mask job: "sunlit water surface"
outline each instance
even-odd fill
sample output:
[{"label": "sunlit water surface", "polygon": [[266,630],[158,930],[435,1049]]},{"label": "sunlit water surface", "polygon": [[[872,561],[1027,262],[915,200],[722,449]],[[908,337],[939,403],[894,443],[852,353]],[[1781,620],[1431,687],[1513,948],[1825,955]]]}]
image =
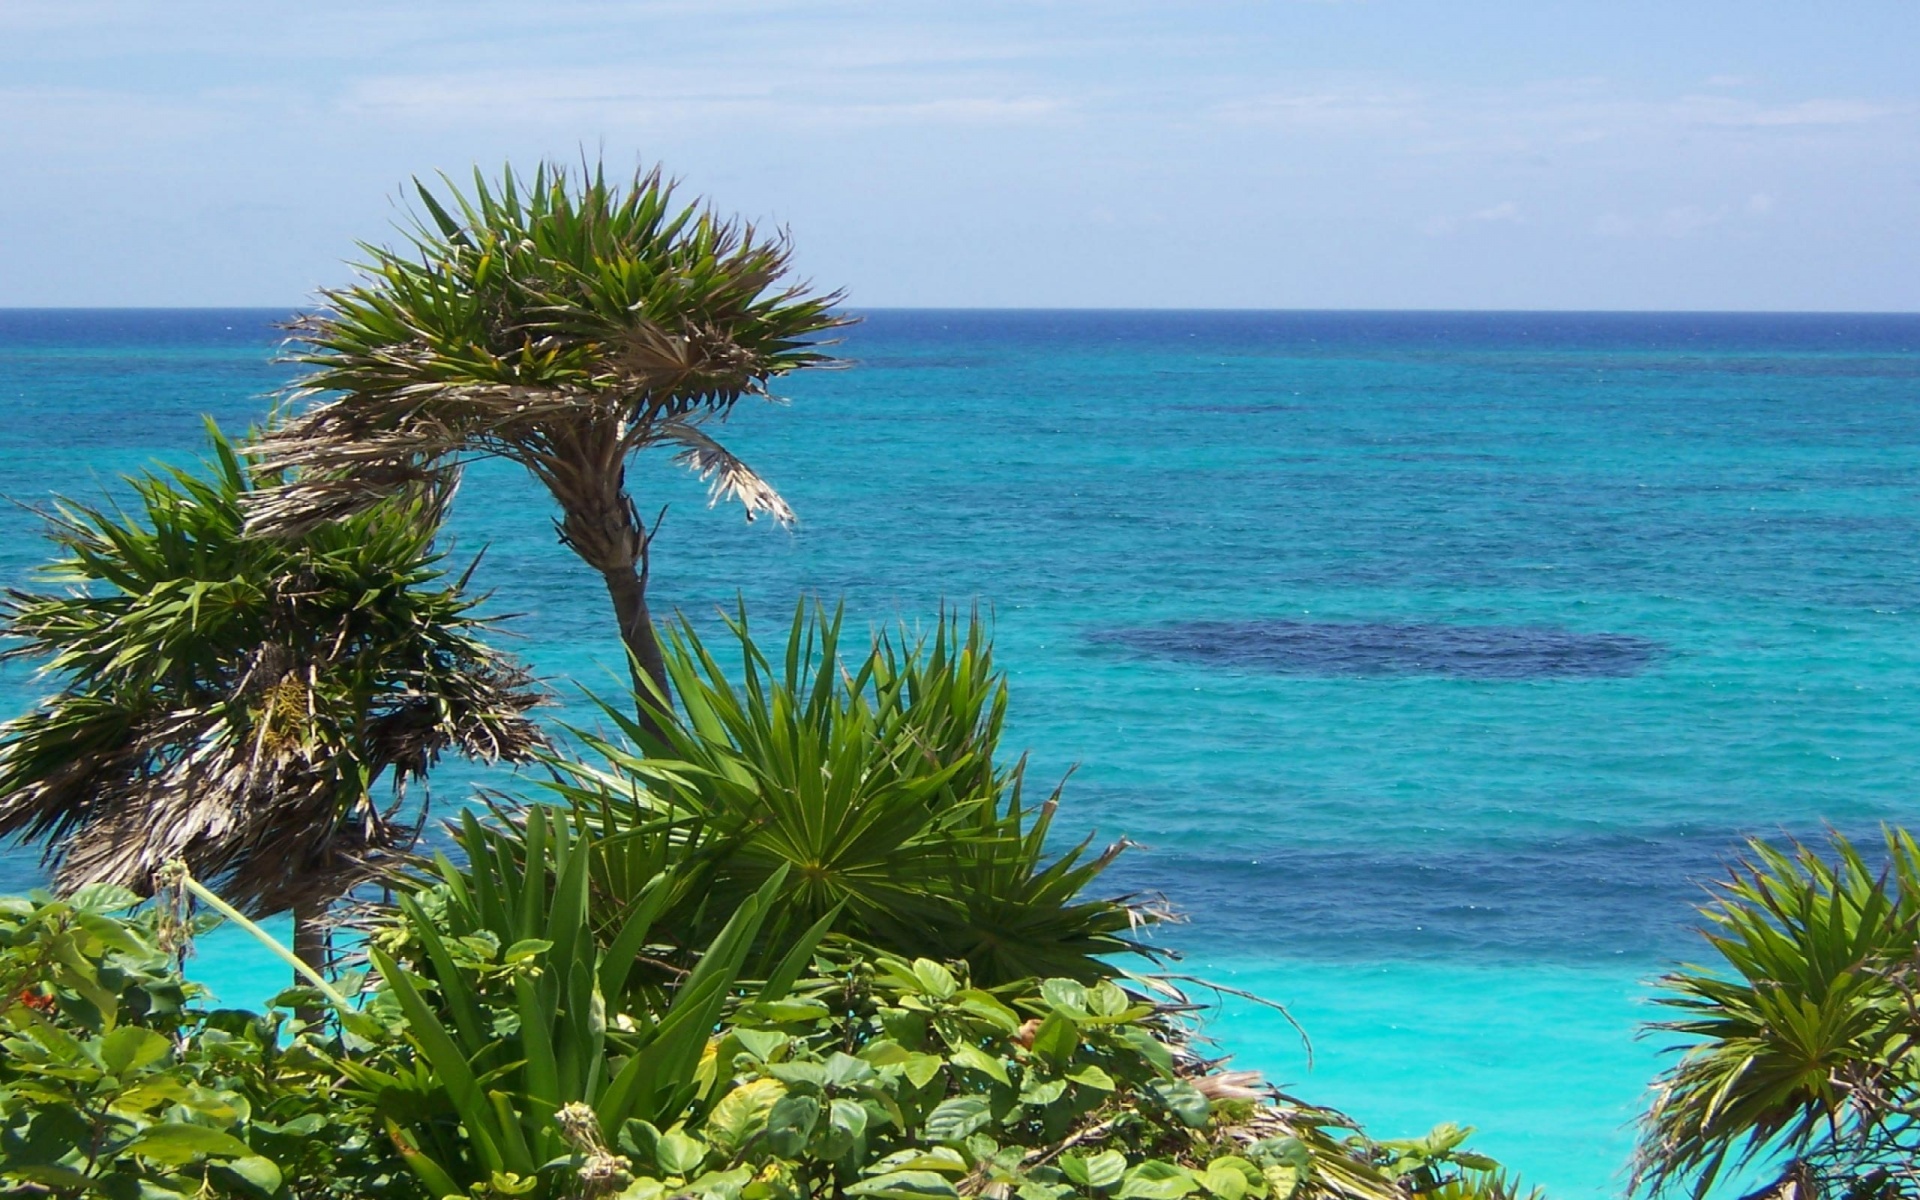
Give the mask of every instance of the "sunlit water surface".
[{"label": "sunlit water surface", "polygon": [[[706,510],[701,487],[658,460],[633,472],[641,509],[670,505],[657,550],[656,601],[703,616],[739,593],[772,630],[803,592],[845,598],[858,621],[926,620],[943,602],[989,606],[1014,687],[1012,739],[1046,781],[1074,767],[1062,824],[1144,844],[1115,870],[1116,886],[1164,893],[1189,919],[1164,939],[1187,953],[1183,969],[1283,1001],[1313,1037],[1313,1063],[1281,1017],[1231,998],[1209,1031],[1244,1064],[1396,1135],[1449,1119],[1481,1127],[1480,1145],[1562,1196],[1614,1193],[1659,1042],[1635,1041],[1653,974],[1696,951],[1689,909],[1745,835],[1911,820],[1920,740],[1920,317],[885,312],[854,329],[843,350],[858,368],[791,380],[789,406],[742,408],[727,439],[780,487],[802,517],[793,532]],[[196,453],[203,413],[236,430],[259,417],[285,370],[272,364],[274,312],[0,312],[0,491],[29,504],[110,486],[116,473]],[[619,660],[598,582],[555,543],[546,497],[513,469],[490,463],[470,471],[454,520],[460,558],[488,549],[478,577],[574,718],[589,719],[577,686],[616,690]],[[205,944],[193,969],[230,1001],[256,1001],[279,985],[277,971],[225,932]],[[28,511],[0,509],[0,583],[20,585],[45,552]],[[23,711],[39,685],[20,665],[0,673],[0,708]],[[0,859],[0,886],[20,890],[38,878],[31,852]],[[442,774],[440,803],[457,802],[469,778]]]}]

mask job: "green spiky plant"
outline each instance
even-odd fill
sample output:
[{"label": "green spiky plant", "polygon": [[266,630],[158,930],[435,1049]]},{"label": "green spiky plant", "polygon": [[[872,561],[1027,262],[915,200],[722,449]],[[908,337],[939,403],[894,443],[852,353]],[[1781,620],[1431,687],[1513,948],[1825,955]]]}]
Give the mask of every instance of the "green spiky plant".
[{"label": "green spiky plant", "polygon": [[[572,1113],[588,1113],[599,1127],[618,1130],[632,1121],[670,1127],[694,1097],[698,1070],[717,1021],[734,998],[739,974],[782,886],[778,875],[728,912],[689,970],[639,1004],[626,1003],[628,979],[666,904],[684,891],[685,868],[671,863],[636,893],[596,913],[589,869],[598,849],[592,831],[537,806],[512,828],[484,825],[468,812],[458,830],[465,866],[442,857],[404,893],[392,920],[376,932],[369,954],[409,1053],[371,1061],[342,1058],[339,1066],[389,1130],[391,1139],[433,1196],[457,1195],[502,1179],[546,1182],[556,1196],[583,1166],[570,1141]],[[762,1001],[778,1001],[811,958],[824,925],[787,945],[785,961],[748,993]],[[601,925],[613,930],[604,947],[595,935]]]},{"label": "green spiky plant", "polygon": [[360,283],[323,293],[328,308],[295,326],[295,360],[309,367],[295,397],[327,397],[268,437],[261,448],[268,464],[301,470],[286,488],[256,499],[254,527],[291,531],[354,510],[464,456],[499,456],[523,465],[552,493],[562,540],[603,579],[632,661],[662,690],[668,681],[646,599],[652,529],[643,521],[629,491],[628,464],[635,453],[661,445],[712,485],[713,499],[734,498],[748,513],[791,519],[785,500],[712,436],[744,396],[765,396],[774,377],[829,362],[816,336],[846,322],[831,307],[837,300],[791,280],[788,241],[681,199],[656,169],[619,184],[597,166],[580,172],[543,164],[528,179],[507,169],[495,184],[476,174],[472,192],[414,187],[424,212],[399,249],[368,246]]},{"label": "green spiky plant", "polygon": [[526,713],[540,699],[524,672],[481,640],[487,625],[461,580],[447,579],[434,543],[448,483],[445,478],[289,540],[247,535],[241,508],[250,495],[280,478],[246,466],[237,448],[210,426],[214,455],[199,471],[176,469],[131,478],[131,512],[64,501],[49,516],[47,533],[60,555],[42,574],[54,591],[9,590],[0,606],[0,633],[14,640],[4,657],[39,661],[60,687],[34,710],[0,727],[0,834],[42,843],[62,891],[97,882],[151,892],[156,871],[177,858],[252,916],[293,910],[303,954],[319,954],[319,920],[328,905],[381,858],[411,846],[421,817],[403,802],[406,791],[447,751],[480,761],[523,761],[546,743]]},{"label": "green spiky plant", "polygon": [[[623,741],[581,731],[577,736],[601,761],[556,760],[556,793],[602,835],[629,834],[671,818],[696,819],[711,832],[714,849],[706,886],[662,921],[697,946],[712,932],[702,902],[724,914],[780,871],[787,881],[766,935],[772,945],[833,912],[836,932],[880,951],[966,961],[976,979],[994,984],[1030,977],[1102,978],[1119,969],[1104,958],[1143,952],[1130,933],[1158,913],[1127,898],[1087,894],[1126,843],[1092,853],[1090,836],[1053,854],[1046,847],[1059,793],[1036,806],[1023,797],[1024,761],[997,762],[1008,697],[982,620],[945,614],[929,633],[886,632],[848,653],[842,642],[843,613],[801,602],[777,663],[757,645],[743,609],[726,623],[737,657],[724,664],[688,621],[670,627],[663,662],[683,714],[653,694],[650,723],[604,708]],[[614,894],[631,885],[609,877],[604,884]]]},{"label": "green spiky plant", "polygon": [[1702,1197],[1731,1171],[1771,1164],[1779,1186],[1793,1185],[1804,1194],[1873,1197],[1920,1194],[1920,978],[1920,845],[1904,830],[1886,832],[1886,866],[1876,869],[1845,837],[1833,836],[1830,855],[1799,843],[1784,848],[1754,841],[1747,861],[1705,913],[1707,941],[1719,960],[1714,966],[1688,966],[1665,976],[1659,1001],[1678,1015],[1651,1028],[1685,1038],[1683,1057],[1657,1080],[1635,1160],[1635,1185],[1649,1192],[1684,1185]]}]

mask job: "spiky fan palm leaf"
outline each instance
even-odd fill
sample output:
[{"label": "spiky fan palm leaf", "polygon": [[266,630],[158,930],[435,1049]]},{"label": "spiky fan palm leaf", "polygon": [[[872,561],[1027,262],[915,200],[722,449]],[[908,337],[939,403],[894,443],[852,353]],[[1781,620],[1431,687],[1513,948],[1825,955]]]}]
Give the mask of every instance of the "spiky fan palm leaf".
[{"label": "spiky fan palm leaf", "polygon": [[1684,1038],[1679,1062],[1656,1080],[1634,1165],[1636,1186],[1652,1191],[1683,1183],[1703,1197],[1728,1170],[1781,1158],[1787,1163],[1783,1183],[1831,1176],[1865,1180],[1888,1152],[1911,1163],[1920,1144],[1920,897],[1920,844],[1902,830],[1887,832],[1885,869],[1874,869],[1846,838],[1833,836],[1830,856],[1804,844],[1781,848],[1755,840],[1748,859],[1704,912],[1716,966],[1687,966],[1664,977],[1659,1001],[1677,1015],[1652,1027]]},{"label": "spiky fan palm leaf", "polygon": [[724,664],[689,622],[671,627],[665,662],[684,716],[654,698],[650,725],[605,708],[624,740],[579,733],[600,761],[556,760],[555,792],[604,838],[630,836],[666,821],[696,821],[707,836],[708,881],[698,896],[660,922],[695,946],[710,934],[699,909],[722,912],[777,873],[785,873],[781,910],[767,926],[770,944],[829,917],[838,933],[884,951],[966,960],[976,980],[994,983],[1049,975],[1093,979],[1114,973],[1102,956],[1144,952],[1130,933],[1160,913],[1123,896],[1088,894],[1125,842],[1092,853],[1091,838],[1057,851],[1045,845],[1058,795],[1037,807],[1022,799],[1023,762],[996,762],[1008,696],[983,622],[947,614],[927,636],[885,633],[843,656],[842,613],[800,604],[777,660],[757,645],[743,610],[727,622],[739,657]]},{"label": "spiky fan palm leaf", "polygon": [[255,490],[281,481],[246,465],[233,446],[213,428],[213,457],[200,472],[177,469],[132,478],[133,512],[62,501],[48,517],[48,535],[61,556],[42,574],[58,591],[9,590],[0,606],[0,632],[14,640],[5,658],[39,660],[60,689],[28,714],[0,726],[0,833],[41,843],[63,889],[105,881],[146,891],[157,867],[178,858],[253,916],[336,897],[381,853],[410,845],[418,822],[402,818],[400,800],[377,801],[377,783],[403,790],[448,751],[481,761],[523,761],[545,741],[526,713],[539,700],[525,672],[480,640],[486,623],[460,581],[446,580],[433,542],[451,482],[447,478],[287,540],[245,534],[243,505]]},{"label": "spiky fan palm leaf", "polygon": [[554,495],[561,538],[606,581],[623,637],[658,687],[666,682],[645,599],[649,531],[626,488],[629,457],[661,444],[712,485],[712,496],[787,522],[793,514],[774,489],[712,437],[711,428],[747,396],[764,396],[773,377],[830,361],[814,337],[845,322],[830,307],[838,300],[789,281],[790,248],[786,240],[681,200],[657,170],[637,175],[623,188],[598,168],[578,173],[544,164],[527,180],[507,170],[496,185],[477,174],[471,194],[448,186],[445,200],[415,181],[424,212],[403,250],[368,246],[359,284],[323,293],[328,308],[295,327],[295,360],[309,367],[295,398],[326,397],[264,440],[259,450],[270,467],[302,469],[286,486],[253,497],[252,527],[292,532],[357,509],[469,454],[499,456],[523,464]]}]

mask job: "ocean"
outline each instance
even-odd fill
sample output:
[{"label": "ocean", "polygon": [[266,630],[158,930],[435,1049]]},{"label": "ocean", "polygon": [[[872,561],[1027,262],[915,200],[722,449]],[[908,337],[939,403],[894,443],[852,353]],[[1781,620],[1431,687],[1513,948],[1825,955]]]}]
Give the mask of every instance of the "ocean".
[{"label": "ocean", "polygon": [[[1109,876],[1117,890],[1161,893],[1186,919],[1163,933],[1185,972],[1280,1001],[1311,1036],[1312,1058],[1283,1017],[1230,995],[1206,1030],[1223,1052],[1386,1136],[1415,1136],[1441,1120],[1477,1126],[1476,1144],[1560,1197],[1617,1195],[1645,1085],[1665,1059],[1660,1040],[1636,1038],[1655,974],[1701,953],[1693,909],[1750,835],[1875,834],[1880,822],[1913,820],[1920,751],[1920,316],[1642,314],[885,311],[866,314],[839,348],[851,368],[791,378],[783,405],[744,404],[723,435],[800,513],[792,531],[707,508],[702,487],[656,455],[630,474],[641,511],[668,510],[656,547],[653,600],[702,620],[737,596],[776,635],[800,595],[844,599],[857,622],[926,622],[946,603],[990,612],[1012,688],[1010,747],[1031,749],[1034,782],[1067,781],[1059,829],[1139,842]],[[27,505],[112,491],[117,474],[200,451],[203,413],[235,432],[261,419],[288,369],[274,363],[277,311],[0,311],[0,493]],[[469,470],[450,530],[458,561],[486,549],[476,579],[556,698],[555,718],[591,719],[582,692],[617,693],[623,670],[599,582],[556,543],[545,494],[504,463]],[[278,985],[275,971],[226,934],[208,939],[192,968],[229,1000],[255,1000]],[[31,511],[0,508],[0,584],[21,586],[45,553]],[[24,711],[41,686],[24,665],[0,669],[0,712]],[[33,851],[0,857],[0,890],[21,890],[39,879]],[[434,787],[442,812],[459,803],[470,776],[450,769]]]}]

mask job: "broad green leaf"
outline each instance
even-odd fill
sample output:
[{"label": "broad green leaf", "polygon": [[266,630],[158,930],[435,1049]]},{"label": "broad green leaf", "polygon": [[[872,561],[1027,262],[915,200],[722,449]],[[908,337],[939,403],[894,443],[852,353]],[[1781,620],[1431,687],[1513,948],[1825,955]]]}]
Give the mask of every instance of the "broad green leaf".
[{"label": "broad green leaf", "polygon": [[1113,1018],[1121,1016],[1130,1006],[1130,1001],[1123,989],[1110,980],[1103,980],[1087,992],[1087,1011],[1096,1016]]},{"label": "broad green leaf", "polygon": [[270,1194],[279,1190],[283,1181],[282,1173],[277,1165],[263,1156],[251,1155],[234,1159],[223,1164],[226,1169],[232,1172],[259,1191]]},{"label": "broad green leaf", "polygon": [[927,1117],[924,1128],[926,1136],[932,1141],[949,1144],[959,1144],[969,1135],[985,1127],[991,1120],[991,1111],[984,1097],[967,1095],[954,1097],[941,1102]]},{"label": "broad green leaf", "polygon": [[1002,1033],[1011,1034],[1018,1030],[1022,1022],[1016,1013],[992,994],[976,988],[959,992],[958,1003],[963,1010],[988,1022]]},{"label": "broad green leaf", "polygon": [[791,1042],[787,1034],[777,1031],[738,1028],[732,1031],[745,1051],[761,1062],[771,1062]]},{"label": "broad green leaf", "polygon": [[874,1079],[875,1071],[869,1062],[836,1050],[825,1062],[824,1084],[829,1088],[842,1089],[854,1087]]},{"label": "broad green leaf", "polygon": [[962,1045],[951,1053],[950,1060],[956,1065],[978,1072],[1003,1084],[1008,1084],[1010,1080],[1004,1062],[973,1045]]},{"label": "broad green leaf", "polygon": [[1192,1173],[1180,1166],[1159,1160],[1149,1160],[1127,1171],[1117,1194],[1120,1200],[1178,1200],[1196,1190],[1199,1186]]},{"label": "broad green leaf", "polygon": [[914,1053],[907,1059],[904,1070],[906,1077],[917,1088],[924,1087],[940,1074],[945,1065],[944,1060],[934,1055]]},{"label": "broad green leaf", "polygon": [[1116,1083],[1104,1069],[1097,1065],[1090,1064],[1067,1074],[1064,1078],[1078,1085],[1102,1091],[1116,1091]]},{"label": "broad green leaf", "polygon": [[1081,1020],[1089,1015],[1089,997],[1084,985],[1071,979],[1055,978],[1044,981],[1041,989],[1042,997],[1050,1007]]},{"label": "broad green leaf", "polygon": [[1148,1085],[1148,1091],[1171,1113],[1186,1125],[1197,1128],[1206,1126],[1210,1115],[1210,1102],[1192,1084],[1183,1079],[1162,1079]]},{"label": "broad green leaf", "polygon": [[686,1177],[698,1169],[707,1156],[707,1147],[704,1142],[676,1129],[661,1134],[655,1148],[655,1157],[658,1165],[665,1174]]},{"label": "broad green leaf", "polygon": [[1059,1079],[1041,1081],[1030,1081],[1022,1088],[1019,1098],[1022,1104],[1038,1108],[1044,1107],[1057,1101],[1064,1095],[1067,1087],[1066,1081]]},{"label": "broad green leaf", "polygon": [[508,946],[501,956],[501,961],[506,964],[513,964],[530,960],[553,949],[553,943],[547,939],[524,938]]},{"label": "broad green leaf", "polygon": [[1088,1186],[1104,1189],[1120,1184],[1126,1170],[1127,1162],[1125,1154],[1118,1150],[1108,1149],[1087,1158],[1084,1164],[1084,1172]]},{"label": "broad green leaf", "polygon": [[252,1157],[255,1153],[246,1143],[227,1133],[205,1126],[173,1123],[149,1127],[136,1135],[123,1147],[125,1152],[170,1165],[184,1165],[202,1157],[225,1159]]},{"label": "broad green leaf", "polygon": [[915,960],[912,965],[913,974],[925,992],[940,1000],[951,999],[959,989],[958,982],[946,967],[930,959],[921,958]]},{"label": "broad green leaf", "polygon": [[1035,1033],[1031,1045],[1032,1052],[1057,1065],[1063,1065],[1070,1060],[1079,1044],[1080,1035],[1078,1027],[1070,1017],[1056,1010],[1046,1018]]},{"label": "broad green leaf", "polygon": [[954,1200],[959,1195],[952,1182],[943,1175],[928,1171],[897,1171],[860,1181],[844,1189],[845,1194],[880,1198],[878,1200]]},{"label": "broad green leaf", "polygon": [[166,1037],[151,1030],[135,1026],[122,1026],[105,1035],[101,1040],[99,1050],[102,1062],[111,1073],[123,1077],[130,1071],[135,1071],[159,1061],[169,1053],[172,1046]]}]

